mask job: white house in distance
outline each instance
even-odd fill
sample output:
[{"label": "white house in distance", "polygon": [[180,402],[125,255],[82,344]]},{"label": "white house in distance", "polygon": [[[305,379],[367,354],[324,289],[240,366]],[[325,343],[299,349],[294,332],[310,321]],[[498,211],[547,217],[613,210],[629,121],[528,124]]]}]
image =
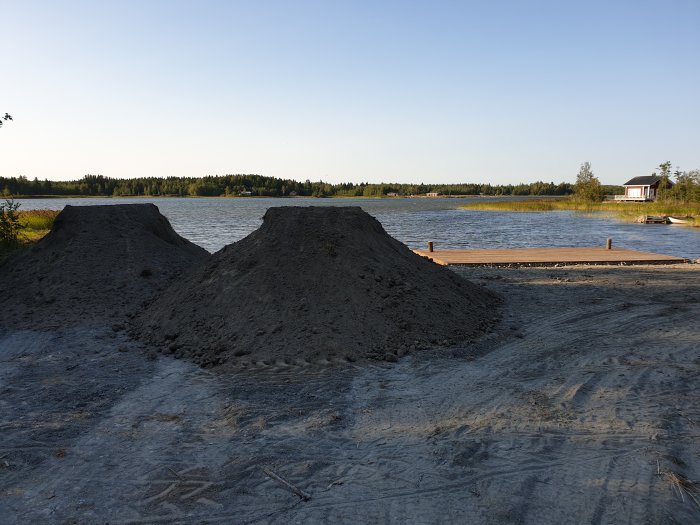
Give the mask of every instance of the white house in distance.
[{"label": "white house in distance", "polygon": [[[625,190],[625,195],[615,195],[615,200],[620,201],[637,201],[641,202],[648,201],[653,201],[657,199],[659,185],[663,178],[655,175],[649,176],[641,176],[633,178],[623,185]],[[668,181],[668,188],[674,184],[670,181]]]}]

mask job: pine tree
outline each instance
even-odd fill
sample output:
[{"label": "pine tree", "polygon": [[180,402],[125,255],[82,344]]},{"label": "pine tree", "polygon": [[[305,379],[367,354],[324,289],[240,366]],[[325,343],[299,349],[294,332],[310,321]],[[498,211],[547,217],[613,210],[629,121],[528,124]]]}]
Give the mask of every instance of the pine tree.
[{"label": "pine tree", "polygon": [[604,197],[600,182],[596,176],[593,173],[589,162],[584,162],[581,166],[577,175],[576,183],[574,188],[575,198],[579,200],[590,202],[601,201]]}]

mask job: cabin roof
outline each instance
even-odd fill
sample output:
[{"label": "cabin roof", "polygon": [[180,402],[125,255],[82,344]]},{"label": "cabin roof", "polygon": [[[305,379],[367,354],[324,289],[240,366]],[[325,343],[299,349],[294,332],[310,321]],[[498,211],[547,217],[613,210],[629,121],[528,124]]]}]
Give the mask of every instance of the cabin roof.
[{"label": "cabin roof", "polygon": [[654,175],[648,176],[641,176],[635,177],[624,184],[623,186],[644,186],[648,185],[649,186],[653,185],[662,180],[662,177]]}]

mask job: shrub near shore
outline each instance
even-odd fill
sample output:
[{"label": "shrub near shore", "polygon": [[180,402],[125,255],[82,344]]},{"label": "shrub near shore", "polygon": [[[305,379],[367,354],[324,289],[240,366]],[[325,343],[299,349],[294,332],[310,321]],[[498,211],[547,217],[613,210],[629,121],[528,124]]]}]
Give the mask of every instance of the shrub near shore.
[{"label": "shrub near shore", "polygon": [[470,203],[459,207],[463,209],[472,209],[486,211],[517,212],[576,211],[590,213],[597,212],[610,213],[622,219],[634,220],[641,215],[656,215],[685,217],[692,216],[693,220],[690,225],[700,227],[700,203],[692,202],[651,202],[643,203],[606,201],[598,202],[583,201],[569,198],[563,199],[544,199],[508,200]]}]

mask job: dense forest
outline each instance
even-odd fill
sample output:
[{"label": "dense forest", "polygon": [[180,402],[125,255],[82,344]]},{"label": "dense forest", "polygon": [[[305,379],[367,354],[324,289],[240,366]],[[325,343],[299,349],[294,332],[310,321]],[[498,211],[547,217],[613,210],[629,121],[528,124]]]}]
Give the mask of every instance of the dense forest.
[{"label": "dense forest", "polygon": [[[25,177],[0,177],[0,193],[5,196],[189,196],[259,196],[274,197],[297,196],[328,197],[372,197],[425,195],[429,193],[448,195],[511,195],[515,196],[540,195],[568,195],[574,192],[574,185],[569,183],[537,182],[528,184],[508,185],[474,184],[387,184],[351,183],[333,184],[309,181],[301,182],[257,175],[238,175],[208,176],[199,178],[181,177],[150,177],[127,179],[110,178],[99,175],[87,175],[76,181],[29,180]],[[603,187],[611,193],[621,192],[621,187]]]}]

